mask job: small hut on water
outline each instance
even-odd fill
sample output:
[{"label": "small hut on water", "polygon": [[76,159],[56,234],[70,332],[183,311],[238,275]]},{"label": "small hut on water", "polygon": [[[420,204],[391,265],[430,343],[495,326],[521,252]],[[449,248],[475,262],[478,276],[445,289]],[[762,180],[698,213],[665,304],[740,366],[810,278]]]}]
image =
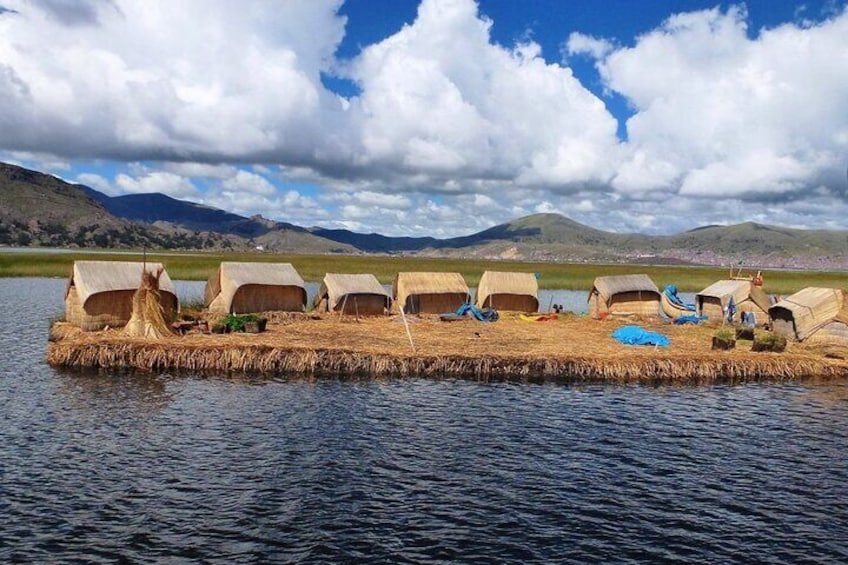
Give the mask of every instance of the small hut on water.
[{"label": "small hut on water", "polygon": [[460,273],[430,272],[399,272],[393,282],[392,294],[395,306],[399,309],[403,308],[404,313],[425,314],[439,314],[453,311],[463,304],[469,301],[469,288]]},{"label": "small hut on water", "polygon": [[286,311],[299,312],[303,311],[307,302],[307,294],[304,281],[290,263],[239,262],[222,262],[217,270],[208,280],[204,295],[206,305],[210,312],[220,314],[240,314],[270,311]]},{"label": "small hut on water", "polygon": [[118,327],[125,326],[131,318],[133,310],[133,295],[139,287],[144,270],[152,274],[160,272],[159,285],[160,299],[165,319],[172,320],[179,308],[175,287],[161,263],[109,261],[75,261],[66,287],[65,300],[66,320],[86,331],[97,331],[109,327]]},{"label": "small hut on water", "polygon": [[375,276],[371,274],[348,274],[326,273],[321,286],[313,301],[316,310],[320,312],[334,311],[352,315],[372,316],[383,315],[389,310],[391,298]]},{"label": "small hut on water", "polygon": [[477,290],[476,303],[477,308],[493,308],[499,310],[525,312],[535,312],[539,310],[538,289],[538,282],[534,274],[530,273],[512,272],[487,271],[482,274]]},{"label": "small hut on water", "polygon": [[792,341],[825,342],[836,342],[848,344],[848,301],[845,290],[832,288],[808,287],[780,301],[767,310],[772,321],[774,332]]},{"label": "small hut on water", "polygon": [[758,327],[767,323],[767,313],[771,304],[768,296],[763,289],[747,279],[730,279],[717,281],[695,295],[696,312],[700,315],[705,315],[711,320],[723,320],[732,299],[736,309],[734,320],[741,319],[742,312],[754,313]]},{"label": "small hut on water", "polygon": [[635,274],[633,275],[603,276],[596,278],[588,298],[588,309],[590,317],[597,318],[610,314],[650,316],[658,316],[660,311],[660,291],[647,274]]}]

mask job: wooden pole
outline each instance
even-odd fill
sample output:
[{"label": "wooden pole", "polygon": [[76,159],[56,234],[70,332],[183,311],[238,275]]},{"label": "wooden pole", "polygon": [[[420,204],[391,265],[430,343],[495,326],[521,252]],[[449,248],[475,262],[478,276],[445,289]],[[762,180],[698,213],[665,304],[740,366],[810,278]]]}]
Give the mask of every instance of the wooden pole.
[{"label": "wooden pole", "polygon": [[342,305],[340,309],[339,321],[341,321],[344,311],[346,303],[347,297],[348,299],[348,294],[345,294]]},{"label": "wooden pole", "polygon": [[415,348],[413,340],[407,320],[405,316],[404,307],[405,306],[401,306],[400,311],[401,315],[406,331],[413,353],[415,352]]}]

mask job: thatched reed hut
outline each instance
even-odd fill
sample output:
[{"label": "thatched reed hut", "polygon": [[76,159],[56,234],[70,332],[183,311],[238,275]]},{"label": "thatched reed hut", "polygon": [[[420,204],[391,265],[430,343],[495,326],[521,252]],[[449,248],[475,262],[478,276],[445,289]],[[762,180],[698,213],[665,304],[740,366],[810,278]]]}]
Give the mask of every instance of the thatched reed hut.
[{"label": "thatched reed hut", "polygon": [[460,273],[430,272],[399,272],[393,282],[392,292],[394,304],[397,309],[403,308],[404,313],[427,314],[436,314],[454,311],[469,300],[469,288]]},{"label": "thatched reed hut", "polygon": [[303,311],[307,302],[307,294],[304,281],[290,263],[241,262],[222,262],[217,270],[208,280],[205,290],[205,303],[210,312],[220,314],[240,314],[270,311]]},{"label": "thatched reed hut", "polygon": [[779,301],[768,310],[773,326],[774,332],[792,341],[825,342],[836,342],[848,344],[848,302],[844,289],[809,287]]},{"label": "thatched reed hut", "polygon": [[526,312],[535,312],[539,310],[538,289],[538,281],[533,273],[485,271],[482,276],[479,283],[476,298],[476,305],[480,308],[490,307],[498,310]]},{"label": "thatched reed hut", "polygon": [[139,287],[144,270],[154,274],[162,270],[159,282],[160,299],[165,319],[173,319],[179,308],[175,287],[161,263],[154,263],[111,261],[75,261],[66,287],[65,298],[66,320],[86,331],[97,331],[109,327],[118,327],[125,326],[131,318],[133,310],[133,295]]},{"label": "thatched reed hut", "polygon": [[650,316],[658,316],[660,311],[660,293],[657,287],[647,274],[636,274],[634,275],[604,276],[596,278],[588,298],[588,309],[590,317],[597,318],[610,314]]},{"label": "thatched reed hut", "polygon": [[320,312],[334,311],[354,315],[369,316],[384,315],[388,310],[391,303],[391,298],[375,276],[371,274],[349,274],[327,273],[313,301],[315,309]]},{"label": "thatched reed hut", "polygon": [[705,315],[711,320],[723,320],[732,298],[736,309],[734,320],[740,320],[743,312],[749,312],[754,314],[758,325],[764,325],[768,319],[767,313],[770,306],[770,299],[760,286],[754,285],[751,280],[743,279],[728,279],[718,281],[696,294],[695,299],[696,311],[701,315]]}]

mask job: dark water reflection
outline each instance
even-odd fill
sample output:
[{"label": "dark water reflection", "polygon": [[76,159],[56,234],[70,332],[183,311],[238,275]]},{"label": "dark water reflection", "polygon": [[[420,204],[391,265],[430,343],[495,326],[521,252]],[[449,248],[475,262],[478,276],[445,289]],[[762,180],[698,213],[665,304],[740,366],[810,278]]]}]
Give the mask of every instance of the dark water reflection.
[{"label": "dark water reflection", "polygon": [[777,562],[848,562],[848,387],[841,383],[688,388],[572,387],[423,381],[355,382],[63,374],[43,364],[48,319],[61,311],[61,280],[0,280],[3,362],[0,366],[0,561],[45,562],[423,562]]}]

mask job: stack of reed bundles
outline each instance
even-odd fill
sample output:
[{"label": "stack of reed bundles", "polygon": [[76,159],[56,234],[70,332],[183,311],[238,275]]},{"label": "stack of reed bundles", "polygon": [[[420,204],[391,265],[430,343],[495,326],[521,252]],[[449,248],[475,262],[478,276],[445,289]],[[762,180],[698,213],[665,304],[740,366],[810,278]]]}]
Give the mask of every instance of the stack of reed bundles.
[{"label": "stack of reed bundles", "polygon": [[160,279],[164,270],[160,269],[153,273],[146,270],[142,272],[140,284],[133,297],[133,309],[131,317],[124,329],[124,334],[131,337],[142,337],[154,339],[160,339],[173,333],[171,327],[164,317],[164,310],[161,302]]}]

